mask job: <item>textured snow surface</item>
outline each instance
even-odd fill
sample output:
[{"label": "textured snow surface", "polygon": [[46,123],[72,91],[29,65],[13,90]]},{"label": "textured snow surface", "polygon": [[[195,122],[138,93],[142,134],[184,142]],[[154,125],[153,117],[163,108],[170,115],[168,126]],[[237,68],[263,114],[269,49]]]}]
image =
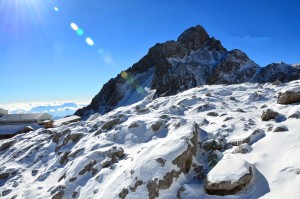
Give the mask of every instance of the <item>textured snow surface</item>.
[{"label": "textured snow surface", "polygon": [[[185,199],[193,199],[200,198],[209,199],[222,197],[205,194],[204,185],[204,180],[199,173],[199,167],[206,176],[213,168],[217,171],[210,178],[221,176],[228,179],[236,175],[241,176],[244,172],[243,163],[238,161],[232,165],[218,165],[219,159],[243,159],[251,165],[253,177],[249,186],[235,195],[224,196],[221,198],[279,198],[300,198],[300,119],[288,117],[300,110],[300,104],[284,105],[277,104],[277,95],[281,91],[300,86],[300,80],[276,86],[271,84],[252,84],[248,83],[226,86],[222,85],[204,86],[191,89],[173,96],[158,98],[153,100],[153,90],[141,101],[135,104],[118,108],[104,115],[96,114],[84,122],[79,122],[47,130],[41,129],[6,140],[0,140],[0,178],[0,198],[8,199],[15,198],[50,198],[60,191],[64,192],[63,198],[87,198],[103,199],[118,198],[124,194],[126,199],[137,198],[149,198],[149,192],[147,186],[151,182],[167,181],[169,185],[159,189],[158,198],[171,199],[179,197]],[[192,167],[184,174],[173,161],[192,146],[192,141],[195,131],[198,136],[197,152],[192,161]],[[231,153],[239,146],[233,146],[229,142],[233,140],[242,140],[250,137],[249,146],[252,150],[247,153]],[[261,121],[262,111],[271,108],[281,114],[281,120]],[[118,157],[112,162],[108,154],[117,149],[122,146],[125,155]],[[214,149],[204,150],[202,143],[208,140],[214,140],[220,146]],[[286,126],[289,131],[281,132],[272,132],[277,126]],[[166,177],[170,171],[179,172],[177,177]],[[4,178],[2,173],[9,173],[8,177]]]}]

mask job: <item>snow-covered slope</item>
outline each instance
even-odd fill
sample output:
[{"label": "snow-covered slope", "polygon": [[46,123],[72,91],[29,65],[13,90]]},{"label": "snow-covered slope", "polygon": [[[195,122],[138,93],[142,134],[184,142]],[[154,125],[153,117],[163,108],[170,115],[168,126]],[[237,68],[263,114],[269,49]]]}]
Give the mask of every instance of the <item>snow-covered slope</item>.
[{"label": "snow-covered slope", "polygon": [[[251,167],[251,181],[241,190],[231,195],[221,197],[224,198],[300,198],[300,171],[300,104],[280,105],[276,103],[278,92],[294,87],[300,87],[300,80],[278,85],[246,83],[226,86],[222,85],[200,86],[172,96],[153,99],[154,91],[149,92],[145,98],[138,103],[118,108],[104,115],[95,114],[86,121],[47,130],[43,129],[0,141],[0,198],[18,198],[83,198],[106,198],[162,198],[166,199],[181,198],[187,199],[206,198],[222,198],[219,196],[206,194],[205,188],[206,180],[231,180],[243,175]],[[276,118],[268,121],[262,121],[261,114],[269,108],[279,113]],[[239,160],[230,169],[230,161],[234,164],[234,160]],[[218,166],[214,167],[220,160],[224,162]],[[288,117],[295,113],[299,116]]]}]

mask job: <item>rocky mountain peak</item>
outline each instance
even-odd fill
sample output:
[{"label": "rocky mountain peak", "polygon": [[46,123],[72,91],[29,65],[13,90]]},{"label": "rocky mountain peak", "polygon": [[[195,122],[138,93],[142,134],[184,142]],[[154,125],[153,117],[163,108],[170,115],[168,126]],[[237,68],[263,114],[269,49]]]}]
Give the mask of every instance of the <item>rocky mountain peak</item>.
[{"label": "rocky mountain peak", "polygon": [[181,34],[176,41],[168,41],[164,43],[158,43],[149,49],[148,53],[130,68],[124,71],[104,85],[101,90],[93,99],[91,104],[83,108],[78,110],[75,114],[87,119],[90,115],[97,113],[104,114],[118,107],[132,104],[141,100],[148,94],[145,88],[156,90],[155,97],[173,95],[191,88],[207,84],[233,84],[245,82],[259,82],[261,83],[278,81],[285,82],[300,78],[300,67],[297,65],[293,66],[285,64],[268,65],[267,67],[261,67],[254,62],[241,50],[235,49],[228,52],[222,45],[220,41],[209,35],[202,26],[198,25],[188,29]]},{"label": "rocky mountain peak", "polygon": [[193,50],[197,49],[204,45],[210,38],[208,34],[204,28],[202,26],[198,25],[194,27],[192,27],[190,28],[185,31],[179,36],[177,41],[185,45]]}]

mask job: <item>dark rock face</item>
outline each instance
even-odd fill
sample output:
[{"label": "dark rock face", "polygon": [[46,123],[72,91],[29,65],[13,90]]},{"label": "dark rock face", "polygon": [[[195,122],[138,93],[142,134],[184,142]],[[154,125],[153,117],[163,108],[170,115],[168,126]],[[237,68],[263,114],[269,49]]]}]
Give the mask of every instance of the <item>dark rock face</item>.
[{"label": "dark rock face", "polygon": [[257,82],[261,83],[278,81],[285,82],[300,78],[300,67],[289,65],[283,63],[277,64],[271,64],[262,68],[248,58],[246,54],[239,50],[228,51],[222,46],[220,41],[210,37],[203,27],[199,25],[188,29],[181,34],[176,41],[168,41],[164,43],[159,43],[153,46],[146,55],[131,67],[110,80],[103,86],[101,90],[93,99],[90,105],[76,111],[75,115],[79,115],[84,119],[95,113],[105,114],[117,107],[134,103],[133,100],[127,101],[127,96],[137,96],[136,102],[143,99],[147,94],[144,88],[148,87],[156,90],[155,97],[173,95],[183,91],[200,85],[209,84],[230,84],[246,82]]}]

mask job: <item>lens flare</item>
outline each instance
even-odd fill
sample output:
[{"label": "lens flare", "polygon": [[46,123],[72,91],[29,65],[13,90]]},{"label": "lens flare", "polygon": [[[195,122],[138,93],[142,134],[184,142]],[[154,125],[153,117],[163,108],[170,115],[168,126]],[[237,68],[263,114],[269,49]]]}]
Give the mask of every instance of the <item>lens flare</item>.
[{"label": "lens flare", "polygon": [[76,31],[79,29],[77,25],[75,23],[71,23],[70,25],[73,30]]},{"label": "lens flare", "polygon": [[101,55],[105,54],[104,53],[104,50],[102,49],[98,49],[98,53]]},{"label": "lens flare", "polygon": [[124,71],[122,73],[121,71],[121,76],[122,78],[127,79],[128,78],[128,74]]},{"label": "lens flare", "polygon": [[54,9],[54,11],[58,11],[59,10],[57,6],[55,6]]},{"label": "lens flare", "polygon": [[86,43],[91,46],[95,45],[94,44],[94,42],[91,38],[87,37],[86,39]]},{"label": "lens flare", "polygon": [[76,32],[79,36],[82,36],[83,34],[83,30],[79,28]]}]

